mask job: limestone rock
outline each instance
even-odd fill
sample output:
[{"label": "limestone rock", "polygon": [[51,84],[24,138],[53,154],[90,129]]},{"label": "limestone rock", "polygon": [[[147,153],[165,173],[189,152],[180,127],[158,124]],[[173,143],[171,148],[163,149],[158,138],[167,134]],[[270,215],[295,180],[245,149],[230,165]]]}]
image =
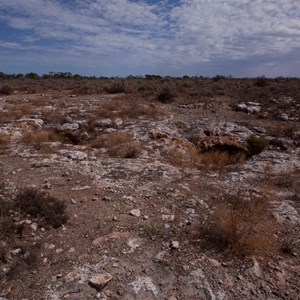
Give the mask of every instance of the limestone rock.
[{"label": "limestone rock", "polygon": [[38,226],[39,225],[35,222],[31,224],[31,228],[35,231],[37,230]]},{"label": "limestone rock", "polygon": [[300,218],[298,213],[296,209],[291,205],[290,201],[285,201],[283,202],[279,201],[275,201],[273,202],[272,202],[274,209],[275,207],[273,214],[277,222],[281,223],[285,222],[289,222],[293,224],[300,224]]},{"label": "limestone rock", "polygon": [[177,241],[171,241],[171,245],[170,245],[172,249],[179,249],[179,242]]},{"label": "limestone rock", "polygon": [[138,209],[134,209],[129,212],[129,213],[131,216],[140,217],[141,215],[141,211]]},{"label": "limestone rock", "polygon": [[34,118],[23,118],[18,121],[20,127],[23,128],[40,128],[44,125],[44,121],[42,119]]},{"label": "limestone rock", "polygon": [[94,276],[88,281],[89,285],[98,290],[99,291],[103,289],[107,284],[108,282],[112,280],[112,278],[113,278],[111,274],[106,272],[99,275]]},{"label": "limestone rock", "polygon": [[235,108],[237,111],[241,111],[252,114],[255,113],[257,113],[261,111],[261,108],[260,103],[254,102],[247,102],[246,104],[243,102],[236,105]]},{"label": "limestone rock", "polygon": [[87,158],[87,154],[81,151],[75,151],[61,150],[60,153],[65,157],[69,159],[75,160],[77,161],[81,161],[86,159]]},{"label": "limestone rock", "polygon": [[64,124],[57,129],[60,131],[64,131],[68,130],[70,131],[74,131],[78,129],[79,129],[79,124],[77,123],[66,123]]},{"label": "limestone rock", "polygon": [[174,221],[175,217],[175,215],[162,215],[161,218],[163,221],[171,222]]}]

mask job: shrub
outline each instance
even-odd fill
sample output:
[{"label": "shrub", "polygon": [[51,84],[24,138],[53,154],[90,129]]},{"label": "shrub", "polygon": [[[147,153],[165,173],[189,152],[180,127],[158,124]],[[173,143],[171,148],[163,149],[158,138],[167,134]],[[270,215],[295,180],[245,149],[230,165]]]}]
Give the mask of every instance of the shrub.
[{"label": "shrub", "polygon": [[278,245],[275,236],[275,225],[272,217],[268,210],[267,202],[262,199],[254,197],[250,199],[246,199],[240,194],[235,195],[225,195],[221,202],[217,203],[216,211],[212,214],[213,220],[209,224],[203,233],[205,243],[221,251],[226,254],[232,255],[243,256],[257,254],[261,255],[276,251]]},{"label": "shrub", "polygon": [[160,102],[165,103],[169,103],[173,102],[175,97],[175,93],[171,91],[171,90],[169,86],[165,86],[163,87],[162,87],[157,96],[157,98]]},{"label": "shrub", "polygon": [[0,90],[0,95],[8,95],[12,94],[12,89],[9,85],[5,85],[1,87]]},{"label": "shrub", "polygon": [[264,139],[264,138],[252,135],[247,140],[247,148],[250,156],[256,155],[260,153],[266,149],[269,144],[268,140]]},{"label": "shrub", "polygon": [[39,75],[37,73],[33,72],[28,72],[30,73],[26,73],[25,76],[24,74],[25,78],[34,79],[38,79],[39,77]]},{"label": "shrub", "polygon": [[217,75],[215,76],[211,79],[215,82],[217,82],[222,79],[226,79],[227,78],[223,75]]},{"label": "shrub", "polygon": [[66,209],[65,203],[50,195],[43,191],[40,191],[35,188],[28,187],[21,190],[16,196],[14,203],[15,207],[20,210],[21,213],[28,214],[35,218],[40,218],[43,224],[53,226],[51,227],[57,228],[65,224],[67,220]]},{"label": "shrub", "polygon": [[261,77],[257,77],[255,80],[255,82],[256,86],[260,87],[264,87],[266,86],[268,82],[266,77],[262,76]]},{"label": "shrub", "polygon": [[117,82],[105,88],[106,89],[104,90],[110,94],[114,94],[123,93],[125,92],[125,86],[123,82]]}]

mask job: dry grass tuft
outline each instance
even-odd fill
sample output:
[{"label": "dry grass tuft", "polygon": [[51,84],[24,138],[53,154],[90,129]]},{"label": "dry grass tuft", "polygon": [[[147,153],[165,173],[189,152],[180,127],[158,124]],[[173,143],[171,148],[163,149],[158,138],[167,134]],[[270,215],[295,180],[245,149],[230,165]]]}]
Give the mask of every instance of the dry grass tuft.
[{"label": "dry grass tuft", "polygon": [[97,136],[96,138],[91,141],[90,146],[93,148],[104,148],[105,146],[105,139],[101,136]]},{"label": "dry grass tuft", "polygon": [[189,143],[183,143],[183,142],[179,140],[179,145],[177,142],[174,147],[172,147],[168,154],[168,159],[171,164],[175,166],[182,167],[189,167],[200,162],[199,155],[199,154],[197,150],[193,144]]},{"label": "dry grass tuft", "polygon": [[191,143],[182,141],[181,139],[174,139],[176,143],[175,147],[170,150],[168,154],[168,158],[171,164],[178,166],[185,167],[191,166],[197,164],[201,164],[205,165],[208,169],[221,169],[226,166],[232,164],[243,163],[246,161],[247,157],[246,153],[242,151],[238,151],[231,153],[226,151],[212,150],[204,152],[199,152],[195,146]]},{"label": "dry grass tuft", "polygon": [[199,161],[204,164],[208,167],[214,169],[219,169],[231,164],[243,163],[245,162],[247,158],[246,153],[242,152],[234,153],[232,154],[228,152],[224,151],[208,151],[199,154]]},{"label": "dry grass tuft", "polygon": [[103,103],[97,111],[95,115],[99,118],[104,117],[104,118],[117,117],[131,119],[136,119],[145,116],[149,118],[157,118],[165,115],[164,110],[159,106],[152,103],[151,104],[147,103],[143,100],[137,95],[124,95],[111,99]]},{"label": "dry grass tuft", "polygon": [[56,134],[52,131],[50,131],[39,129],[35,129],[33,130],[28,130],[24,131],[22,137],[22,141],[27,144],[41,145],[43,143],[50,142],[61,141],[61,138]]},{"label": "dry grass tuft", "polygon": [[122,105],[122,103],[120,100],[116,99],[110,99],[103,103],[96,112],[95,116],[99,118],[108,118],[114,116],[116,116],[119,110]]},{"label": "dry grass tuft", "polygon": [[10,137],[9,134],[8,134],[4,132],[0,132],[0,148],[3,147],[4,147],[8,145],[10,141]]},{"label": "dry grass tuft", "polygon": [[133,136],[130,134],[126,132],[118,132],[111,134],[108,138],[106,142],[106,147],[108,148],[112,148],[118,146],[119,146],[122,144],[128,143],[132,141],[133,140]]},{"label": "dry grass tuft", "polygon": [[62,109],[66,109],[68,106],[66,102],[62,100],[61,100],[57,102],[56,105],[58,108]]},{"label": "dry grass tuft", "polygon": [[105,144],[106,148],[109,148],[109,153],[113,156],[125,158],[136,158],[138,155],[140,151],[140,143],[136,142],[133,141],[133,136],[130,134],[126,132],[118,132],[111,135],[110,135]]},{"label": "dry grass tuft", "polygon": [[216,209],[212,215],[212,219],[207,227],[201,229],[205,244],[226,254],[237,256],[260,255],[267,255],[278,251],[278,242],[275,236],[275,224],[273,219],[268,210],[268,203],[262,199],[255,197],[246,199],[240,194],[237,195],[227,195],[216,205]]},{"label": "dry grass tuft", "polygon": [[129,142],[119,146],[114,149],[113,154],[118,157],[127,158],[135,158],[139,155],[140,149],[140,144],[135,142]]}]

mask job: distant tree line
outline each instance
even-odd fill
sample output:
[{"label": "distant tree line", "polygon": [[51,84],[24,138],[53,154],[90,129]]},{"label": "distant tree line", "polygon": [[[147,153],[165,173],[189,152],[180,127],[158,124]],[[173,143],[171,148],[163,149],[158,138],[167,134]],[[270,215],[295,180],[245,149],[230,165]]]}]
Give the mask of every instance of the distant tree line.
[{"label": "distant tree line", "polygon": [[[3,72],[0,72],[0,79],[16,79],[20,78],[39,79],[46,79],[50,78],[59,79],[107,79],[122,78],[120,77],[114,77],[98,76],[100,77],[92,76],[85,76],[78,74],[73,74],[70,72],[50,72],[45,74],[39,75],[34,72],[24,73],[26,74],[19,73],[7,74]],[[139,79],[144,78],[149,80],[166,79],[211,79],[216,82],[220,80],[233,79],[252,79],[247,77],[243,78],[238,78],[231,75],[226,75],[228,76],[218,74],[212,77],[204,76],[191,76],[185,75],[181,77],[171,76],[163,76],[155,74],[147,74],[143,75],[136,75],[138,76],[130,75],[125,78]],[[253,78],[258,81],[258,85],[264,86],[269,78],[263,75]],[[298,77],[283,77],[281,76],[274,79],[295,79]]]}]

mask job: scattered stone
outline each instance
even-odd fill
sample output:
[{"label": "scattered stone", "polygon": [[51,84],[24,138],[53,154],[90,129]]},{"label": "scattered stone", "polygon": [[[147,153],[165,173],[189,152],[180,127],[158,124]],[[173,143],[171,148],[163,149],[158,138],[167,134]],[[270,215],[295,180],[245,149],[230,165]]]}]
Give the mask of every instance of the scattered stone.
[{"label": "scattered stone", "polygon": [[259,264],[255,258],[255,257],[252,258],[253,264],[253,272],[257,277],[261,277],[262,273],[261,269]]},{"label": "scattered stone", "polygon": [[39,225],[35,222],[33,223],[32,223],[30,227],[35,231],[37,230],[38,226]]},{"label": "scattered stone", "polygon": [[22,253],[22,249],[21,248],[17,248],[15,249],[10,251],[10,254],[14,256],[18,255]]},{"label": "scattered stone", "polygon": [[96,290],[100,291],[106,286],[108,282],[112,280],[112,278],[113,278],[111,274],[106,272],[99,275],[94,276],[88,281],[89,285],[96,289]]},{"label": "scattered stone", "polygon": [[152,278],[148,277],[141,277],[139,276],[132,282],[128,284],[132,287],[136,295],[137,294],[141,291],[139,290],[146,291],[151,291],[157,298],[158,294],[158,290],[154,283],[153,284]]},{"label": "scattered stone", "polygon": [[279,118],[280,120],[284,121],[288,121],[289,120],[289,116],[285,113],[282,113]]},{"label": "scattered stone", "polygon": [[59,129],[57,130],[62,131],[74,131],[78,129],[79,129],[79,124],[77,123],[66,123],[61,126],[57,128]]},{"label": "scattered stone", "polygon": [[161,218],[163,221],[170,222],[174,221],[175,217],[175,215],[162,215]]},{"label": "scattered stone", "polygon": [[118,126],[122,126],[123,124],[123,120],[120,118],[116,118],[114,121],[114,123]]},{"label": "scattered stone", "polygon": [[216,267],[218,267],[222,265],[220,262],[214,259],[209,258],[208,260],[211,264],[212,265]]},{"label": "scattered stone", "polygon": [[260,103],[254,102],[247,102],[247,104],[246,105],[243,101],[242,103],[236,105],[235,107],[237,111],[241,111],[252,114],[255,113],[257,113],[261,111],[261,108]]},{"label": "scattered stone", "polygon": [[95,123],[96,126],[103,127],[110,127],[114,124],[113,123],[111,119],[99,119],[101,120],[97,120]]},{"label": "scattered stone", "polygon": [[89,186],[81,186],[83,187],[78,186],[80,187],[75,187],[71,188],[71,191],[79,191],[86,190],[92,188]]},{"label": "scattered stone", "polygon": [[55,244],[51,244],[48,246],[48,250],[49,248],[50,250],[55,248]]},{"label": "scattered stone", "polygon": [[86,160],[87,158],[87,154],[81,151],[72,151],[64,150],[60,150],[60,152],[62,155],[62,156],[67,158],[70,159],[78,161]]},{"label": "scattered stone", "polygon": [[129,212],[129,213],[131,216],[140,217],[141,215],[141,211],[138,209],[134,209]]},{"label": "scattered stone", "polygon": [[113,128],[107,128],[102,132],[108,134],[113,133],[117,131],[117,129]]},{"label": "scattered stone", "polygon": [[75,199],[71,198],[70,201],[71,204],[76,204],[77,202]]},{"label": "scattered stone", "polygon": [[285,222],[295,224],[300,224],[300,218],[298,213],[296,209],[291,205],[293,203],[290,201],[273,201],[272,204],[274,208],[274,210],[273,214],[278,223],[283,223]]},{"label": "scattered stone", "polygon": [[128,238],[127,244],[130,248],[130,250],[126,253],[133,253],[135,250],[136,249],[140,246],[140,239],[134,238],[130,238],[129,240]]},{"label": "scattered stone", "polygon": [[172,249],[179,249],[179,242],[177,241],[171,241],[171,244],[170,245]]},{"label": "scattered stone", "polygon": [[51,187],[51,182],[50,184],[49,180],[46,179],[43,185],[43,188],[46,189],[50,189]]},{"label": "scattered stone", "polygon": [[41,119],[25,118],[23,118],[18,121],[20,127],[23,128],[42,128],[44,121]]}]

